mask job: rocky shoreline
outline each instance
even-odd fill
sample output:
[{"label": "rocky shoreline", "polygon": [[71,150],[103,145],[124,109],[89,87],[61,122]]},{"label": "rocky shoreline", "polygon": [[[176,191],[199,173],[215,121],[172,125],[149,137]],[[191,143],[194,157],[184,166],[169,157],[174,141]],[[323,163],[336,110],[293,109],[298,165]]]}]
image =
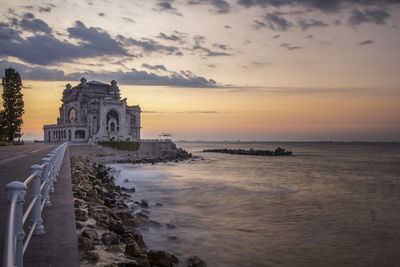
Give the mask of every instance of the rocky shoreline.
[{"label": "rocky shoreline", "polygon": [[[137,266],[150,267],[154,266],[165,267],[175,266],[179,262],[177,257],[163,250],[152,250],[148,248],[138,230],[138,226],[147,225],[151,221],[147,216],[133,215],[134,205],[129,205],[136,202],[127,192],[133,193],[135,189],[116,186],[109,173],[110,169],[86,157],[71,158],[71,168],[78,243],[81,266]],[[180,266],[205,267],[206,263],[194,255],[188,259],[186,263],[179,263]],[[147,206],[146,200],[142,200],[136,204]]]}]

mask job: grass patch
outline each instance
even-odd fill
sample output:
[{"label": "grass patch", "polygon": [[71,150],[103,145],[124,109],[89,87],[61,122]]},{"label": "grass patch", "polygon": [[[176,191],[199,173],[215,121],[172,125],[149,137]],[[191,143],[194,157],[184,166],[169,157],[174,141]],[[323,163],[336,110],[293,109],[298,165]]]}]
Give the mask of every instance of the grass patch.
[{"label": "grass patch", "polygon": [[110,147],[118,150],[131,151],[137,151],[139,148],[139,142],[118,141],[101,141],[103,142],[98,142],[98,144],[106,147]]}]

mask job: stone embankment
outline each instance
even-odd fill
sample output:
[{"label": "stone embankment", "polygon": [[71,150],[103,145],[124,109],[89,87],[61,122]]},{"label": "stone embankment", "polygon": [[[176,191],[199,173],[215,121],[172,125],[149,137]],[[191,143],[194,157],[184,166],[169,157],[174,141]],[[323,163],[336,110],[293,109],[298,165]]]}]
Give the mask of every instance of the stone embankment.
[{"label": "stone embankment", "polygon": [[248,150],[238,149],[206,149],[202,151],[204,152],[226,153],[228,154],[246,155],[263,156],[291,156],[293,152],[289,151],[287,151],[284,149],[279,147],[274,150],[275,151],[265,150],[256,150],[252,149]]},{"label": "stone embankment", "polygon": [[[170,267],[178,263],[178,259],[174,255],[162,250],[152,250],[147,247],[141,235],[138,231],[138,226],[149,223],[149,218],[133,215],[133,207],[126,204],[134,201],[126,192],[134,192],[134,188],[126,189],[115,185],[113,178],[109,176],[109,168],[103,165],[95,163],[87,158],[72,158],[71,163],[73,189],[77,231],[80,260],[81,266],[137,266],[150,267],[154,266],[163,267]],[[206,263],[199,258],[195,256],[188,259],[186,266],[197,267],[206,267]],[[146,201],[142,201],[140,205],[147,205]]]}]

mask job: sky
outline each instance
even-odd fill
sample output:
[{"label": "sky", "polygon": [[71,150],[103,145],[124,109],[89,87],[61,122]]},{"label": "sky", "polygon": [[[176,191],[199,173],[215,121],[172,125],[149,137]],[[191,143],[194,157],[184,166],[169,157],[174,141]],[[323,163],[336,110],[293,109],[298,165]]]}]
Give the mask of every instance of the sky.
[{"label": "sky", "polygon": [[42,125],[56,123],[61,95],[67,83],[77,85],[81,77],[104,82],[117,81],[123,98],[127,96],[129,105],[139,104],[142,109],[142,138],[155,138],[162,132],[170,132],[175,140],[333,141],[400,141],[400,0],[196,0],[115,1],[111,0],[51,1],[0,0],[0,74],[8,67],[14,67],[22,76],[25,107],[23,131],[26,139],[42,139]]}]

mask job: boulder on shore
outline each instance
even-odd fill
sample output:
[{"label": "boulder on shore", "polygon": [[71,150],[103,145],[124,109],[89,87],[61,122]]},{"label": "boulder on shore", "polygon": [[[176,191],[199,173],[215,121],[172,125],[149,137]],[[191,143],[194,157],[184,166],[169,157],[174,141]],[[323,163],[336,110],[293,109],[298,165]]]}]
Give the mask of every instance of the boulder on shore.
[{"label": "boulder on shore", "polygon": [[202,259],[196,256],[195,256],[188,258],[188,265],[186,266],[191,267],[206,267],[207,265]]}]

